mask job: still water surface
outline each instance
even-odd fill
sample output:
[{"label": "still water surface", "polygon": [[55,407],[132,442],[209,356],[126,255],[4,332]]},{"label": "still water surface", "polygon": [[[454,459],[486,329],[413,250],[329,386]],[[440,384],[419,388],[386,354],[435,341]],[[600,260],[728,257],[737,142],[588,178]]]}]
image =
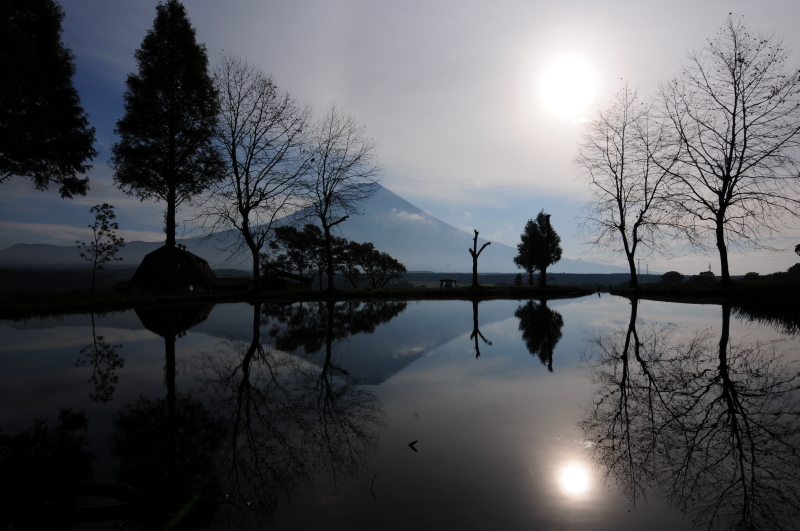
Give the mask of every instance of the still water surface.
[{"label": "still water surface", "polygon": [[752,323],[723,307],[626,300],[606,295],[555,301],[441,301],[368,303],[241,304],[137,310],[107,315],[72,315],[40,321],[0,322],[0,473],[3,483],[0,521],[19,528],[44,528],[61,521],[66,529],[151,529],[172,525],[174,529],[614,529],[795,529],[800,497],[800,350],[797,338],[769,325]]}]

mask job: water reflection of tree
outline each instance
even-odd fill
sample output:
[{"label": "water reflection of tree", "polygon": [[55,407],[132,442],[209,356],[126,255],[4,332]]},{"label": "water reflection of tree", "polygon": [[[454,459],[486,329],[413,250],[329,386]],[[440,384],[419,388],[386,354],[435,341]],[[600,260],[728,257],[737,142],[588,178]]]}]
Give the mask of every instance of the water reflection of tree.
[{"label": "water reflection of tree", "polygon": [[74,507],[80,494],[73,486],[91,481],[94,456],[89,449],[89,443],[83,432],[87,430],[88,420],[84,411],[75,412],[69,409],[60,409],[56,426],[49,426],[46,418],[38,418],[33,421],[33,427],[17,434],[0,433],[0,526],[4,529],[61,529],[75,519]]},{"label": "water reflection of tree", "polygon": [[478,341],[479,337],[485,343],[491,346],[492,342],[486,339],[480,331],[479,326],[478,307],[479,301],[473,299],[472,303],[473,313],[473,330],[470,336],[470,339],[474,339],[475,346],[476,358],[480,357],[479,343]]},{"label": "water reflection of tree", "polygon": [[[303,485],[309,485],[317,474],[322,474],[335,484],[341,477],[355,474],[375,447],[378,439],[377,431],[383,425],[383,413],[377,398],[340,368],[334,359],[332,345],[334,341],[357,331],[370,330],[401,312],[406,304],[356,303],[336,304],[331,301],[286,307],[268,306],[261,314],[261,304],[254,305],[253,326],[251,339],[232,337],[222,343],[216,353],[202,356],[196,360],[195,372],[218,416],[225,419],[229,427],[229,440],[223,464],[226,490],[240,507],[258,506],[260,515],[272,513],[283,500],[289,500]],[[324,359],[317,365],[286,351],[302,346],[307,353],[324,350]],[[265,316],[271,325],[268,336],[280,350],[263,344],[260,325]],[[246,516],[249,512],[239,512],[238,517]]]},{"label": "water reflection of tree", "polygon": [[537,303],[532,300],[521,306],[515,311],[515,316],[520,319],[519,330],[523,332],[522,336],[528,350],[532,356],[537,356],[550,372],[553,372],[553,352],[562,335],[563,319],[559,312],[549,309],[545,298],[541,302]]},{"label": "water reflection of tree", "polygon": [[119,483],[133,486],[137,491],[134,497],[135,505],[124,517],[148,528],[160,528],[180,522],[181,526],[188,529],[200,526],[210,518],[219,502],[221,492],[215,457],[220,453],[226,432],[226,426],[191,391],[179,392],[176,388],[176,339],[184,335],[192,327],[206,319],[214,305],[192,305],[179,307],[136,308],[136,312],[144,327],[165,338],[165,379],[166,395],[162,397],[141,396],[135,401],[120,408],[113,421],[114,429],[111,439],[112,452],[120,460],[117,474]]},{"label": "water reflection of tree", "polygon": [[800,331],[800,314],[793,308],[787,308],[787,304],[779,305],[772,306],[735,306],[732,310],[732,314],[739,319],[745,321],[752,321],[772,327],[781,333],[794,336]]},{"label": "water reflection of tree", "polygon": [[337,302],[321,302],[301,303],[288,305],[264,304],[262,324],[267,325],[270,338],[275,348],[287,351],[295,351],[301,348],[308,354],[321,352],[328,341],[332,343],[357,334],[372,334],[378,326],[389,322],[406,309],[407,303],[403,301],[371,301],[365,302],[353,301]]},{"label": "water reflection of tree", "polygon": [[581,423],[588,440],[594,441],[593,454],[634,501],[650,487],[666,496],[679,510],[688,514],[699,527],[731,529],[784,529],[800,508],[800,456],[796,450],[800,444],[800,377],[795,367],[784,360],[776,343],[730,343],[730,306],[723,305],[721,335],[717,344],[708,331],[680,334],[675,327],[646,325],[638,332],[636,320],[637,305],[634,300],[628,329],[615,330],[595,338],[596,354],[590,358],[594,382],[599,385],[594,403]]},{"label": "water reflection of tree", "polygon": [[81,349],[75,365],[79,367],[86,365],[92,366],[93,371],[89,381],[93,385],[93,389],[90,393],[90,399],[98,403],[106,404],[112,399],[118,379],[116,370],[124,367],[124,359],[117,351],[122,348],[122,344],[108,344],[103,337],[96,334],[95,321],[95,316],[93,312],[91,316],[92,328],[92,342]]}]

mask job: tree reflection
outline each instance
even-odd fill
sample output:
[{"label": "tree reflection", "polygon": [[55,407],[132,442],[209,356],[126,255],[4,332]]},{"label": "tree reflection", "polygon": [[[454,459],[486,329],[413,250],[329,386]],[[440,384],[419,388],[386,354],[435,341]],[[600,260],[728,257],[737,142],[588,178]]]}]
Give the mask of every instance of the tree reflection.
[{"label": "tree reflection", "polygon": [[549,372],[553,372],[553,352],[562,335],[563,319],[559,312],[548,308],[546,298],[537,304],[532,300],[521,306],[515,311],[515,317],[520,318],[519,330],[523,332],[522,336],[528,350],[532,356],[537,356],[547,368]]},{"label": "tree reflection", "polygon": [[731,313],[736,317],[744,321],[751,321],[770,326],[781,333],[794,336],[800,331],[800,314],[791,308],[787,309],[784,304],[774,306],[734,306]]},{"label": "tree reflection", "polygon": [[75,365],[78,367],[88,365],[92,367],[93,371],[89,381],[93,385],[93,389],[90,393],[90,399],[96,403],[107,404],[113,397],[115,386],[118,381],[116,370],[124,367],[124,359],[117,351],[122,348],[122,344],[108,344],[103,337],[96,334],[95,321],[95,316],[93,312],[91,316],[92,328],[92,342],[81,349]]},{"label": "tree reflection", "polygon": [[[288,500],[304,485],[309,485],[317,474],[322,474],[335,485],[339,479],[356,473],[377,445],[379,428],[383,425],[383,411],[375,395],[356,383],[335,361],[332,346],[335,340],[358,331],[371,329],[402,311],[406,304],[352,303],[339,305],[329,302],[283,307],[266,307],[262,313],[260,302],[254,305],[252,335],[250,339],[232,337],[222,343],[215,353],[201,356],[196,360],[195,372],[218,416],[225,419],[229,427],[229,437],[223,465],[226,491],[242,510],[237,517],[271,514],[283,500]],[[324,349],[324,359],[317,365],[287,351],[301,346],[308,353]],[[278,348],[264,345],[260,329],[263,316],[269,316],[269,337]]]},{"label": "tree reflection", "polygon": [[287,351],[295,351],[301,348],[308,354],[320,353],[327,344],[358,334],[372,334],[379,325],[387,323],[396,317],[406,309],[407,303],[403,301],[369,301],[365,302],[353,301],[338,302],[328,301],[284,305],[264,304],[262,324],[267,325],[270,338],[275,348]]},{"label": "tree reflection", "polygon": [[190,529],[200,526],[210,518],[221,498],[220,484],[216,469],[216,455],[220,454],[227,427],[190,390],[180,394],[176,388],[176,363],[175,352],[176,338],[183,336],[192,327],[207,319],[214,305],[192,305],[179,307],[136,308],[136,313],[144,327],[165,338],[165,377],[166,397],[141,396],[133,403],[124,405],[115,416],[113,423],[114,429],[111,439],[111,450],[120,461],[117,473],[119,483],[135,487],[134,501],[139,502],[126,514],[126,518],[148,527],[159,528],[180,523],[182,527]]},{"label": "tree reflection", "polygon": [[491,346],[492,342],[486,339],[480,331],[479,326],[478,309],[478,305],[479,301],[473,299],[472,303],[473,313],[473,330],[470,336],[470,339],[474,339],[475,346],[476,358],[480,358],[480,354],[478,338],[482,339],[484,343],[485,343]]},{"label": "tree reflection", "polygon": [[33,421],[33,427],[18,434],[7,434],[0,431],[0,520],[3,529],[59,529],[76,519],[72,507],[77,503],[76,498],[80,493],[72,486],[90,481],[92,477],[92,463],[95,457],[89,449],[89,442],[83,433],[87,430],[88,420],[84,411],[75,412],[69,409],[61,409],[58,416],[58,423],[51,427],[45,418],[38,418]]},{"label": "tree reflection", "polygon": [[800,377],[795,366],[785,361],[779,350],[780,343],[730,343],[730,305],[723,305],[720,340],[715,343],[709,331],[681,334],[675,327],[648,325],[637,331],[636,315],[637,303],[633,300],[629,327],[595,337],[595,353],[590,359],[593,381],[599,385],[594,403],[581,423],[587,439],[595,443],[593,454],[634,501],[644,495],[648,486],[662,492],[679,509],[689,515],[695,524],[706,528],[741,529],[784,529],[800,509],[800,456],[797,451],[800,440]]}]

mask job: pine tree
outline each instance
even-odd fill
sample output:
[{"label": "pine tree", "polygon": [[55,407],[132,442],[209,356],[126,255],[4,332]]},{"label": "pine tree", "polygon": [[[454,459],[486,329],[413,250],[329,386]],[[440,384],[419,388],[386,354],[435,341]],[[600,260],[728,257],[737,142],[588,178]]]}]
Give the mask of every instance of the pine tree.
[{"label": "pine tree", "polygon": [[216,91],[208,69],[208,60],[205,46],[197,43],[194,30],[181,3],[176,0],[158,4],[156,19],[135,54],[139,72],[128,75],[125,99],[125,115],[117,122],[115,131],[121,139],[111,147],[115,182],[121,190],[142,200],[163,200],[167,203],[166,218],[165,288],[170,292],[175,287],[175,215],[178,206],[201,193],[224,174],[222,159],[213,142],[219,107]]},{"label": "pine tree", "polygon": [[52,184],[58,185],[61,196],[67,198],[77,195],[85,195],[88,189],[88,178],[78,176],[87,172],[92,166],[86,163],[98,155],[93,146],[96,129],[89,127],[88,117],[81,105],[73,80],[75,71],[74,56],[61,40],[63,11],[54,0],[2,0],[0,4],[0,111],[0,184],[14,176],[27,177],[33,181],[37,189],[43,190]]}]

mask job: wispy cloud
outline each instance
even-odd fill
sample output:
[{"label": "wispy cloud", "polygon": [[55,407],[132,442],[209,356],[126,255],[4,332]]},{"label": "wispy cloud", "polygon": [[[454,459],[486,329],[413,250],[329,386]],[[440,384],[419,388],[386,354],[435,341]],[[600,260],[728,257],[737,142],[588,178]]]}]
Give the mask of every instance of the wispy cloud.
[{"label": "wispy cloud", "polygon": [[[0,227],[0,238],[20,242],[26,241],[56,245],[71,245],[77,240],[88,241],[92,234],[91,230],[87,227],[77,227],[47,223],[4,222]],[[121,230],[116,233],[127,241],[160,241],[164,239],[164,234],[150,231],[126,230]]]},{"label": "wispy cloud", "polygon": [[403,221],[419,222],[424,223],[430,223],[430,221],[420,214],[412,213],[400,210],[396,208],[392,208],[391,212],[393,216],[398,218]]}]

